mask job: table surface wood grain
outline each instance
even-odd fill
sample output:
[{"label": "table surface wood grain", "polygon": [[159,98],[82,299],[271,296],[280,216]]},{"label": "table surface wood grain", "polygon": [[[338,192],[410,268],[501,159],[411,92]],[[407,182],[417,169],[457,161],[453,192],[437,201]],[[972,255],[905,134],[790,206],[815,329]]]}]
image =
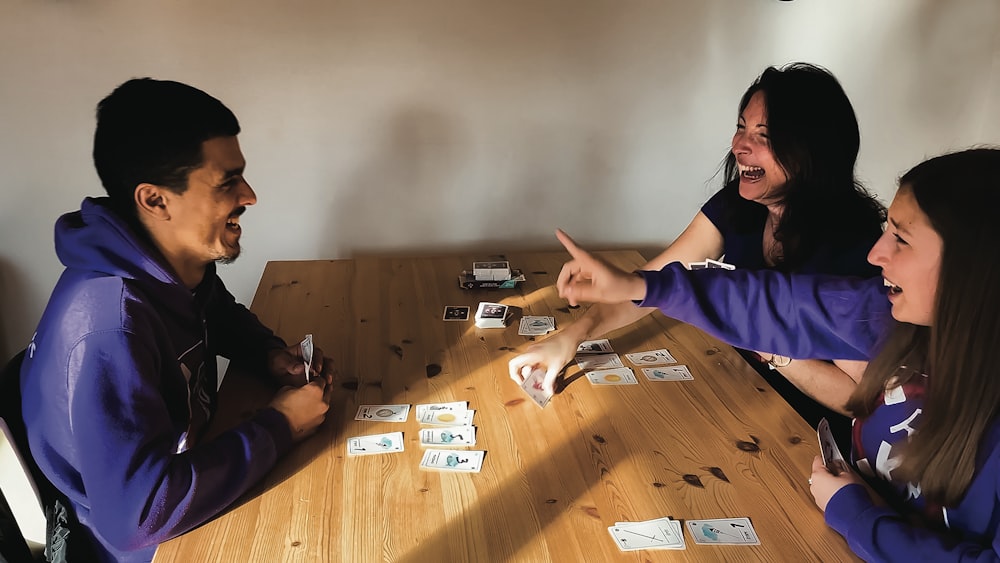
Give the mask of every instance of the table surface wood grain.
[{"label": "table surface wood grain", "polygon": [[[694,374],[694,381],[649,382],[635,366],[638,386],[591,386],[574,364],[564,372],[565,388],[542,410],[507,376],[507,360],[527,348],[533,338],[516,334],[519,315],[551,315],[562,328],[584,313],[559,298],[553,286],[566,253],[513,253],[504,257],[528,279],[513,290],[468,290],[458,287],[458,273],[490,255],[269,262],[250,308],[288,342],[297,342],[308,332],[339,369],[327,421],[314,436],[296,446],[259,485],[218,518],[159,547],[155,562],[232,561],[456,562],[461,561],[855,561],[843,538],[827,527],[808,490],[809,467],[818,450],[816,434],[732,348],[696,329],[655,313],[635,325],[608,335],[616,354],[626,353],[665,348]],[[488,451],[480,474],[455,474],[418,470],[422,451],[413,410],[405,423],[354,421],[358,405],[466,401],[476,412],[477,448]],[[620,552],[606,529],[616,522],[646,520],[666,516],[679,520],[749,517],[762,543],[758,546],[698,546],[685,531],[686,551]],[[226,428],[266,404],[275,389],[231,370],[220,388],[220,408],[212,428]],[[473,322],[442,321],[445,305],[475,306],[481,301],[496,301],[519,308],[507,329],[477,329]],[[405,452],[348,458],[348,437],[403,431]],[[646,262],[636,251],[598,253],[616,265],[632,270]]]}]

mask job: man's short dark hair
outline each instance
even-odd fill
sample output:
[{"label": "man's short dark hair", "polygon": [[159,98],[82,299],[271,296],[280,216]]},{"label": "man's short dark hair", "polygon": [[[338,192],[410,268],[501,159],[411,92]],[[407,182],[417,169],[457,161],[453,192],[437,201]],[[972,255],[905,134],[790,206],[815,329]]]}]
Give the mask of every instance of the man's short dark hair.
[{"label": "man's short dark hair", "polygon": [[104,188],[117,208],[131,215],[135,213],[134,190],[140,183],[149,183],[165,187],[181,194],[186,188],[189,173],[203,164],[202,143],[212,138],[237,135],[240,131],[239,123],[232,111],[215,98],[198,89],[178,82],[139,78],[124,82],[98,104],[93,153],[94,163]]}]

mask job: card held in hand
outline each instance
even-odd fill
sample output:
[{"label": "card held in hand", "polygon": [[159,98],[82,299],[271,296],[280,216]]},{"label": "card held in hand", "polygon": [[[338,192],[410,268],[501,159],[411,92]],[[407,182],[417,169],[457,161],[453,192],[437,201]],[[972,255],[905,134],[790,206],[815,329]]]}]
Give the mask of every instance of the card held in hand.
[{"label": "card held in hand", "polygon": [[420,469],[453,472],[477,473],[481,470],[486,451],[478,450],[451,450],[435,449],[426,451],[419,465]]},{"label": "card held in hand", "polygon": [[311,368],[314,351],[313,338],[312,334],[307,334],[300,344],[300,352],[303,360],[305,371],[304,376],[307,384],[310,380]]},{"label": "card held in hand", "polygon": [[819,422],[817,426],[817,433],[821,455],[824,464],[833,475],[838,475],[847,470],[847,464],[834,438],[827,419],[824,417]]},{"label": "card held in hand", "polygon": [[520,386],[539,407],[543,408],[548,404],[552,397],[552,393],[548,393],[543,389],[542,385],[546,372],[544,369],[536,367]]}]

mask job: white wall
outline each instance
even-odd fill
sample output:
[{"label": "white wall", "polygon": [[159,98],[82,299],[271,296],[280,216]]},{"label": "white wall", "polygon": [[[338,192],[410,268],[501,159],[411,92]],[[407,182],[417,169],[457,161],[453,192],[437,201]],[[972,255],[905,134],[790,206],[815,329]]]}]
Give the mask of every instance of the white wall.
[{"label": "white wall", "polygon": [[767,65],[803,60],[827,66],[838,76],[855,104],[863,133],[860,176],[888,202],[897,175],[926,156],[977,143],[1000,143],[1000,3],[995,0],[658,0],[359,1],[177,0],[170,2],[111,0],[4,0],[0,6],[0,352],[5,358],[26,344],[61,269],[52,247],[52,224],[59,214],[76,208],[83,196],[103,193],[89,160],[95,103],[121,82],[138,75],[190,82],[220,98],[241,117],[247,174],[261,201],[243,218],[245,255],[222,273],[235,295],[248,303],[268,259],[342,258],[364,252],[430,253],[458,248],[494,254],[517,248],[555,248],[551,230],[560,225],[589,245],[662,246],[674,238],[719,182],[713,176],[729,144],[740,94]]}]

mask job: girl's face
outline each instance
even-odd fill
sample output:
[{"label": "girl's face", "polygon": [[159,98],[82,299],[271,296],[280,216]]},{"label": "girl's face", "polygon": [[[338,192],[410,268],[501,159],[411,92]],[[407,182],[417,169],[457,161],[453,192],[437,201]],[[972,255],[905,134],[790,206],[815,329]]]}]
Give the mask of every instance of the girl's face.
[{"label": "girl's face", "polygon": [[886,285],[890,287],[889,299],[892,304],[892,315],[898,321],[925,326],[931,326],[943,247],[943,240],[932,227],[927,217],[919,207],[916,200],[908,186],[901,186],[889,208],[887,229],[868,254],[869,262],[881,268]]}]

